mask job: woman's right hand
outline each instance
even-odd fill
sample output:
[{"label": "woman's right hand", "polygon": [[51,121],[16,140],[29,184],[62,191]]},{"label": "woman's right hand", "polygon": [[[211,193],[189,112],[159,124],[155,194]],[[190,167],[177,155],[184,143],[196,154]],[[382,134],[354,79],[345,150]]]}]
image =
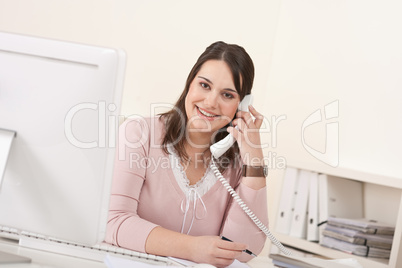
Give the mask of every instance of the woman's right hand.
[{"label": "woman's right hand", "polygon": [[194,243],[191,252],[192,252],[191,257],[192,261],[199,263],[206,263],[211,264],[217,267],[224,267],[228,266],[233,263],[235,259],[241,255],[243,250],[247,249],[247,245],[240,243],[226,241],[222,240],[219,236],[198,236],[194,238]]}]

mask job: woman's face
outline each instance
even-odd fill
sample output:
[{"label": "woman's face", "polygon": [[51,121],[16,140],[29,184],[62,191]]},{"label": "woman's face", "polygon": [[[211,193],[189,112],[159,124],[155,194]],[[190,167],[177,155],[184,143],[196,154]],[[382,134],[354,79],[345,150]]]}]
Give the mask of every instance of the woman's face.
[{"label": "woman's face", "polygon": [[224,61],[218,60],[210,60],[205,62],[191,83],[185,101],[185,109],[188,121],[188,130],[194,132],[203,132],[211,134],[228,124],[232,119],[236,112],[240,101],[240,97],[235,88],[231,71],[229,67]]}]

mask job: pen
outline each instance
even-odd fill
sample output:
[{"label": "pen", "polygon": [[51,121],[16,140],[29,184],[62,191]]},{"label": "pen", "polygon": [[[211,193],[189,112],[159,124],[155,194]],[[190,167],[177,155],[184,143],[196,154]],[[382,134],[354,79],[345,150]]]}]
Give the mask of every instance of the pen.
[{"label": "pen", "polygon": [[[257,257],[257,255],[256,255],[249,250],[247,249],[246,249],[242,251],[254,257]],[[221,239],[226,241],[233,242],[233,241],[225,237],[226,236],[221,236]]]}]

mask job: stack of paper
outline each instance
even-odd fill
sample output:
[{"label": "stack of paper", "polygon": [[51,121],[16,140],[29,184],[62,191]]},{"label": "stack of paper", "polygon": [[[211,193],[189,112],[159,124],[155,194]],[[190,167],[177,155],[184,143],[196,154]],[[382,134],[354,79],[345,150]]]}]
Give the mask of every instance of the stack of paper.
[{"label": "stack of paper", "polygon": [[327,225],[323,231],[323,235],[347,242],[359,245],[365,245],[374,247],[379,248],[387,249],[391,249],[393,239],[393,235],[369,234],[354,230],[335,226],[331,225]]},{"label": "stack of paper", "polygon": [[321,245],[322,245],[329,248],[335,249],[348,253],[360,256],[378,258],[384,258],[388,259],[390,256],[390,250],[382,249],[373,247],[369,247],[364,245],[358,245],[346,242],[330,237],[324,236],[322,240]]},{"label": "stack of paper", "polygon": [[319,174],[319,208],[320,240],[322,237],[322,232],[329,217],[355,218],[359,218],[363,217],[363,186],[362,182],[350,180],[344,178],[336,177],[324,174]]},{"label": "stack of paper", "polygon": [[359,219],[337,218],[330,217],[328,220],[328,224],[322,232],[323,236],[320,244],[327,247],[336,249],[353,254],[361,256],[365,256],[379,258],[389,258],[393,239],[394,227],[387,224],[377,222],[364,219]]},{"label": "stack of paper", "polygon": [[328,224],[335,226],[346,228],[359,231],[364,233],[371,234],[393,235],[395,230],[394,226],[376,221],[363,218],[356,218],[358,219],[350,218],[342,218],[328,217]]}]

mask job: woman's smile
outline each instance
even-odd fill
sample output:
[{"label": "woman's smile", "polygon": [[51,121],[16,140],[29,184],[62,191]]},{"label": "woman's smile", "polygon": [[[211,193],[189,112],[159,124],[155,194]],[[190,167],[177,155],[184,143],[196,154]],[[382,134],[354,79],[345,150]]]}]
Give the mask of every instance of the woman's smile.
[{"label": "woman's smile", "polygon": [[200,117],[210,121],[214,120],[219,117],[219,115],[209,112],[204,109],[201,108],[197,106],[196,107],[198,114]]}]

